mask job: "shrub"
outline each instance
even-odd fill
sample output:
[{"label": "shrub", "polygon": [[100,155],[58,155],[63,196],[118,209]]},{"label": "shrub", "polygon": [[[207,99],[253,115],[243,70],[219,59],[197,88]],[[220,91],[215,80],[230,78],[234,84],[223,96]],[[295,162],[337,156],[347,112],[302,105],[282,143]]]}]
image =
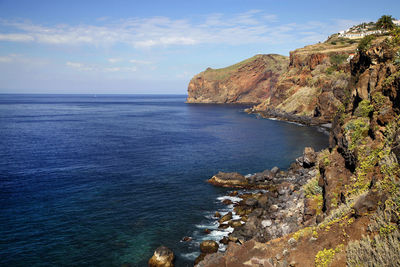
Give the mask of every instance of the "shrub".
[{"label": "shrub", "polygon": [[335,249],[325,249],[324,247],[324,250],[318,252],[315,258],[315,266],[318,267],[326,267],[330,265],[335,256],[335,254],[339,253],[343,248],[343,244],[340,244],[342,245],[338,245]]},{"label": "shrub", "polygon": [[365,237],[358,241],[350,242],[347,248],[347,266],[394,266],[400,266],[400,234],[397,228],[396,230],[384,235],[380,235],[378,234],[371,238],[369,236]]},{"label": "shrub", "polygon": [[351,141],[349,145],[349,150],[354,150],[360,143],[368,134],[369,126],[369,120],[366,118],[357,118],[359,119],[354,119],[348,122],[345,126],[345,131],[350,135]]},{"label": "shrub", "polygon": [[372,35],[368,35],[364,37],[363,37],[358,45],[358,50],[361,51],[365,51],[370,48],[372,40],[376,39],[374,38],[376,37]]},{"label": "shrub", "polygon": [[306,197],[310,197],[322,194],[322,189],[318,184],[318,179],[319,178],[315,177],[311,179],[307,182],[308,183],[303,186],[305,194]]},{"label": "shrub", "polygon": [[362,100],[358,105],[358,106],[355,111],[355,115],[359,117],[368,117],[369,115],[373,110],[373,105],[371,105],[369,100]]},{"label": "shrub", "polygon": [[338,66],[347,60],[348,56],[349,55],[343,54],[334,54],[330,56],[330,61],[333,65]]},{"label": "shrub", "polygon": [[334,73],[337,69],[337,67],[335,66],[331,66],[327,68],[325,72],[326,72],[326,74],[330,75]]}]

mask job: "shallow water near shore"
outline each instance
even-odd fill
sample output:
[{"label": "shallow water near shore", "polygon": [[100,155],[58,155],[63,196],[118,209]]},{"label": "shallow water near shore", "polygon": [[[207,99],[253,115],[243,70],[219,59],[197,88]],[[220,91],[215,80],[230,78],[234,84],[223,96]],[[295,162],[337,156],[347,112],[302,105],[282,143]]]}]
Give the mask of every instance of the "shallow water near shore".
[{"label": "shallow water near shore", "polygon": [[[232,105],[209,105],[185,104],[185,95],[54,95],[0,95],[0,266],[43,266],[47,265],[114,266],[129,263],[133,266],[145,266],[157,246],[164,245],[172,249],[176,255],[176,266],[190,266],[199,249],[198,241],[209,238],[217,238],[221,233],[216,229],[211,216],[216,211],[230,208],[221,203],[222,198],[229,190],[212,186],[203,182],[219,171],[253,173],[277,166],[285,170],[296,157],[301,155],[305,146],[311,146],[318,150],[328,145],[328,137],[314,127],[305,127],[284,122],[258,118],[243,112],[244,106]],[[179,242],[185,236],[193,237],[193,242]],[[210,237],[203,233],[204,227],[212,230]]]}]

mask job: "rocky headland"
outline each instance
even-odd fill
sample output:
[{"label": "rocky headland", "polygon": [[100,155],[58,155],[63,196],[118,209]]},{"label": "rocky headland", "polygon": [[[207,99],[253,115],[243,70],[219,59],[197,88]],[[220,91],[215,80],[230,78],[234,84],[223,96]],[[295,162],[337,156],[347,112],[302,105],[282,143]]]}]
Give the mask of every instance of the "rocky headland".
[{"label": "rocky headland", "polygon": [[288,63],[288,58],[284,56],[273,54],[267,55],[258,55],[228,67],[219,69],[215,69],[209,68],[193,77],[188,86],[188,94],[187,103],[228,103],[257,104],[268,98],[272,92],[272,88],[275,88],[277,82],[282,73],[286,72]]}]

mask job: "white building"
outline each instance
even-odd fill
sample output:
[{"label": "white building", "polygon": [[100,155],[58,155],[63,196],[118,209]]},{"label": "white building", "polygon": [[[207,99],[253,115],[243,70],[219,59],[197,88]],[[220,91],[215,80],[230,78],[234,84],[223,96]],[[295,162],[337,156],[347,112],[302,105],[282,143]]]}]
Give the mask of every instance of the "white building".
[{"label": "white building", "polygon": [[400,26],[400,20],[393,20],[393,22],[396,26]]}]

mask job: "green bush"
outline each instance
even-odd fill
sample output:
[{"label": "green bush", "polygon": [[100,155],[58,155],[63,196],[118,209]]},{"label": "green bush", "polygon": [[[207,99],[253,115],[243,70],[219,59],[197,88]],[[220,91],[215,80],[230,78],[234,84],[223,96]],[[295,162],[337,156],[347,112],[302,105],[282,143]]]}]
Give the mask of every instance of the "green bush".
[{"label": "green bush", "polygon": [[329,75],[333,74],[337,69],[337,66],[332,66],[328,67],[325,71],[326,74]]},{"label": "green bush", "polygon": [[346,133],[350,135],[351,140],[349,146],[349,150],[353,150],[360,145],[361,141],[368,135],[369,125],[369,119],[365,118],[357,118],[359,119],[354,119],[345,124],[345,128],[344,126]]},{"label": "green bush", "polygon": [[368,35],[364,37],[363,37],[358,45],[358,50],[361,51],[365,51],[370,48],[372,40],[376,39],[374,35]]},{"label": "green bush", "polygon": [[355,111],[355,115],[359,117],[368,117],[369,115],[373,110],[373,104],[372,106],[369,100],[362,100],[358,105],[358,106]]},{"label": "green bush", "polygon": [[306,197],[310,197],[322,194],[322,189],[318,184],[318,179],[319,178],[315,177],[311,179],[304,185],[304,190]]},{"label": "green bush", "polygon": [[347,54],[334,54],[330,56],[330,61],[333,65],[338,66],[347,60],[348,56]]}]

